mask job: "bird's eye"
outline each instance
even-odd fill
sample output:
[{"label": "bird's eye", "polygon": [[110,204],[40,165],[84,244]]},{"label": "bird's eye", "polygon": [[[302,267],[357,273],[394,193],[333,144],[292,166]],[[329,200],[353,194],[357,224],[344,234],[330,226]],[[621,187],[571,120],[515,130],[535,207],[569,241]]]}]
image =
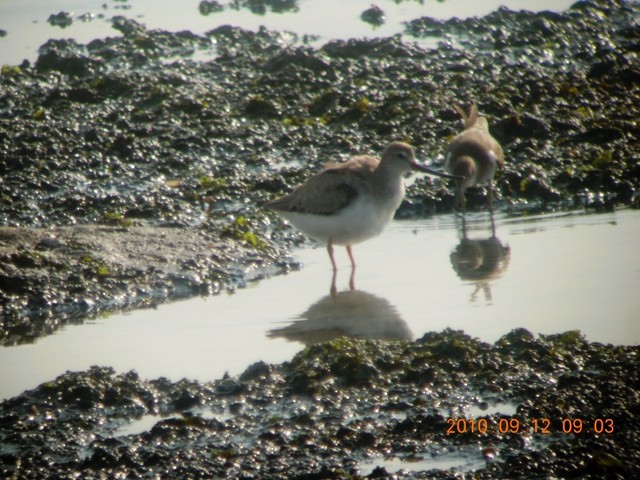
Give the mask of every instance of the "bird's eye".
[{"label": "bird's eye", "polygon": [[406,153],[404,152],[398,152],[397,154],[397,158],[401,159],[405,159],[406,157]]}]

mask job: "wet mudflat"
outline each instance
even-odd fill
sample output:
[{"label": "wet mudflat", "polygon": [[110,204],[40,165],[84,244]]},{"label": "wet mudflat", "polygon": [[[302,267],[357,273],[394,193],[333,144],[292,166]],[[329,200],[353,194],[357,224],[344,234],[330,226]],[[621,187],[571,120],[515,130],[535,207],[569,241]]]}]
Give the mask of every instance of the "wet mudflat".
[{"label": "wet mudflat", "polygon": [[[629,2],[580,2],[564,13],[527,13],[502,9],[483,18],[443,20],[419,17],[407,24],[404,38],[336,40],[314,47],[298,35],[265,29],[256,32],[221,26],[203,34],[149,29],[141,22],[122,15],[111,22],[120,35],[81,43],[65,40],[48,41],[36,60],[2,67],[0,82],[0,257],[1,342],[7,346],[28,343],[71,322],[83,322],[107,312],[151,306],[181,298],[232,291],[254,279],[300,268],[290,249],[307,241],[257,204],[291,188],[327,160],[359,152],[376,152],[392,138],[410,141],[424,158],[440,159],[446,142],[461,126],[451,103],[477,101],[507,153],[508,167],[498,182],[498,210],[519,216],[566,210],[609,211],[638,204],[638,4]],[[459,332],[416,333],[417,340],[383,341],[338,339],[304,350],[283,364],[257,363],[240,375],[209,382],[150,379],[101,367],[63,375],[0,405],[2,475],[11,478],[73,477],[79,469],[88,479],[108,476],[309,478],[390,477],[385,467],[420,465],[394,475],[403,478],[458,478],[459,472],[429,469],[429,460],[462,453],[480,478],[547,477],[628,478],[638,474],[637,346],[606,345],[572,332],[535,337],[521,329],[487,342]],[[398,216],[413,219],[451,211],[453,198],[446,184],[422,178],[413,183]],[[486,431],[448,431],[447,418],[481,418],[475,407],[486,408]],[[123,435],[121,427],[147,415],[160,416],[152,428]],[[470,210],[481,208],[487,200],[481,190],[469,194]],[[436,39],[437,49],[408,42],[406,37]],[[212,52],[209,61],[190,61],[195,52]],[[517,405],[515,411],[491,406]]]}]

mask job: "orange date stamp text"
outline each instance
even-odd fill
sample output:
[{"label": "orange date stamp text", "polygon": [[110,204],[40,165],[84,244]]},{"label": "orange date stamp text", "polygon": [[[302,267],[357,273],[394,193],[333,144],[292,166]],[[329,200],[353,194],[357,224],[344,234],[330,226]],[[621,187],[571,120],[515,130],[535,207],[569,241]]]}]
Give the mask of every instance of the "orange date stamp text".
[{"label": "orange date stamp text", "polygon": [[549,418],[535,418],[525,422],[513,417],[500,419],[496,422],[491,422],[485,418],[474,419],[460,418],[446,418],[447,427],[446,431],[447,435],[472,433],[487,434],[508,434],[529,433],[547,435],[554,433],[571,434],[613,434],[615,430],[614,420],[610,418],[585,419],[577,418],[566,418],[554,423]]}]

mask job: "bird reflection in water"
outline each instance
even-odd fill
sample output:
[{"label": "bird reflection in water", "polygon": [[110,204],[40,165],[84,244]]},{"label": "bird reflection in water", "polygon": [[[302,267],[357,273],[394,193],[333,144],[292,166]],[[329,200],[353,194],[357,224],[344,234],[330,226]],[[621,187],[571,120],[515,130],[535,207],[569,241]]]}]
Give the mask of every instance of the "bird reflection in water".
[{"label": "bird reflection in water", "polygon": [[[337,294],[336,280],[337,278],[337,271],[333,271],[331,286],[330,287],[330,292],[331,296],[335,298]],[[355,266],[352,266],[350,275],[349,280],[349,286],[350,290],[354,291],[356,289],[355,284],[355,274],[356,270]]]},{"label": "bird reflection in water", "polygon": [[509,266],[511,251],[509,245],[503,245],[496,235],[493,214],[490,218],[491,236],[487,238],[475,239],[469,238],[465,216],[461,218],[461,229],[462,239],[450,255],[451,264],[460,279],[471,282],[476,285],[471,297],[471,302],[475,302],[481,290],[487,302],[492,304],[491,280],[497,279],[505,273]]},{"label": "bird reflection in water", "polygon": [[288,326],[271,330],[266,335],[271,338],[285,338],[290,341],[297,341],[307,345],[323,342],[344,336],[363,339],[400,340],[413,340],[413,334],[394,306],[385,299],[375,295],[362,291],[351,289],[346,291],[334,292],[321,298],[310,307]]}]

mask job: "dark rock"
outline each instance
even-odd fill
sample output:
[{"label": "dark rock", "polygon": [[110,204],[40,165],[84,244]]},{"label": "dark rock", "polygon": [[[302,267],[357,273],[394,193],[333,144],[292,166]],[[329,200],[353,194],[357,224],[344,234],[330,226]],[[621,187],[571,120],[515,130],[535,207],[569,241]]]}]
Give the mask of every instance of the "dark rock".
[{"label": "dark rock", "polygon": [[63,28],[70,26],[73,22],[73,14],[66,12],[60,12],[57,14],[52,14],[49,16],[47,21],[53,26],[57,26]]},{"label": "dark rock", "polygon": [[262,378],[269,377],[272,371],[271,366],[261,361],[253,364],[246,369],[240,376],[240,380],[245,381],[253,380],[258,378]]},{"label": "dark rock", "polygon": [[572,140],[577,143],[585,142],[595,144],[606,144],[620,139],[624,137],[624,132],[618,128],[612,127],[593,127],[582,133],[577,134],[572,137]]},{"label": "dark rock", "polygon": [[81,54],[81,48],[77,43],[72,40],[50,40],[40,48],[40,54],[35,64],[37,70],[45,72],[54,70],[67,75],[78,77],[83,77],[92,74],[98,69],[100,62],[94,59],[89,58]]},{"label": "dark rock", "polygon": [[385,23],[385,14],[383,10],[379,7],[374,5],[368,9],[362,12],[361,16],[361,20],[365,22],[375,26],[379,26]]},{"label": "dark rock", "polygon": [[548,138],[550,135],[550,130],[547,124],[541,119],[526,113],[519,116],[506,118],[498,122],[493,128],[497,136],[510,140],[516,138]]},{"label": "dark rock", "polygon": [[223,11],[225,7],[215,0],[204,0],[199,3],[199,7],[198,7],[200,14],[206,16],[212,13],[217,13]]},{"label": "dark rock", "polygon": [[117,15],[119,16],[114,16],[111,20],[113,28],[119,31],[126,36],[132,36],[141,35],[145,33],[146,27],[142,24],[132,19],[127,18],[123,16]]}]

